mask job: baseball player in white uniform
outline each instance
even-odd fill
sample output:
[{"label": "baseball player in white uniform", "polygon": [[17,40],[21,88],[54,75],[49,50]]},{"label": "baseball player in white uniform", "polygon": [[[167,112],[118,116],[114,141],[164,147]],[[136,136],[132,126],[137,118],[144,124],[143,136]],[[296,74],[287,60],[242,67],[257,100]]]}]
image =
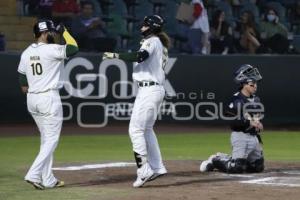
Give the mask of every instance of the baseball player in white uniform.
[{"label": "baseball player in white uniform", "polygon": [[134,155],[138,169],[137,170],[137,178],[132,187],[141,187],[147,181],[153,180],[162,175],[166,174],[167,171],[163,163],[158,142],[155,134],[153,128],[159,110],[164,98],[165,92],[164,86],[165,76],[164,67],[166,66],[168,58],[168,50],[170,43],[169,37],[162,30],[164,21],[159,15],[145,17],[141,30],[143,37],[139,51],[130,53],[117,53],[105,52],[103,55],[103,59],[108,59],[117,58],[129,61],[135,62],[133,70],[133,80],[138,84],[138,92],[135,100],[130,122],[129,127],[129,133],[133,147]]},{"label": "baseball player in white uniform", "polygon": [[[55,28],[53,22],[50,20],[41,20],[36,23],[33,28],[36,41],[37,42],[32,44],[22,53],[20,62],[18,68],[20,84],[23,92],[27,94],[27,107],[29,112],[32,116],[38,127],[41,137],[40,151],[25,177],[25,181],[31,184],[37,189],[44,190],[42,189],[49,188],[60,187],[64,186],[64,182],[56,179],[52,171],[53,158],[53,154],[57,146],[61,130],[63,118],[61,99],[60,100],[59,90],[62,86],[62,72],[64,65],[64,59],[78,52],[78,47],[76,42],[66,29],[61,25]],[[54,37],[57,31],[58,32],[63,35],[67,45],[62,45],[54,44]]]}]

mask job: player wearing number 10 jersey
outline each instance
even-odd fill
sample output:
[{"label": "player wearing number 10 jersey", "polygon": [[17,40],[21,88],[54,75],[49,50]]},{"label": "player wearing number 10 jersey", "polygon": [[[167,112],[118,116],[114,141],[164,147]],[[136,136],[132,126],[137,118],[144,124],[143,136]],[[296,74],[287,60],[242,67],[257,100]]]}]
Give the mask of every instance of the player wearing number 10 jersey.
[{"label": "player wearing number 10 jersey", "polygon": [[[64,27],[63,25],[55,26],[51,20],[39,20],[34,26],[33,30],[37,42],[30,45],[22,54],[18,69],[21,87],[23,92],[27,94],[27,107],[29,112],[35,121],[39,129],[41,137],[41,142],[40,151],[34,162],[25,177],[25,181],[31,184],[37,189],[41,189],[59,187],[63,186],[65,182],[57,180],[52,172],[53,154],[58,143],[63,119],[61,99],[60,100],[59,90],[62,86],[62,72],[64,65],[64,59],[78,52],[78,47],[76,42]],[[62,45],[54,44],[54,37],[56,33],[61,33],[66,42],[66,45]]]}]

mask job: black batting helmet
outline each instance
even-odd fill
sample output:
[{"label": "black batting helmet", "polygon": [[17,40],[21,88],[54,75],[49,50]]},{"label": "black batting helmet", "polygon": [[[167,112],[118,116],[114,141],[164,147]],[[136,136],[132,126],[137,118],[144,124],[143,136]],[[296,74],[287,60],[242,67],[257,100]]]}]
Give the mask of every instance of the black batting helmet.
[{"label": "black batting helmet", "polygon": [[150,28],[146,31],[144,31],[143,35],[145,36],[153,33],[156,34],[162,31],[163,26],[164,22],[164,20],[158,15],[154,15],[150,16],[147,16],[145,17],[143,22],[143,26],[146,26]]},{"label": "black batting helmet", "polygon": [[52,20],[39,20],[39,21],[35,23],[33,28],[33,32],[36,38],[39,37],[42,32],[55,32],[55,28],[54,24]]},{"label": "black batting helmet", "polygon": [[256,82],[262,79],[262,77],[257,68],[254,67],[249,64],[243,64],[245,65],[241,65],[237,71],[235,72],[234,77],[234,81],[239,84],[241,84],[251,82]]}]

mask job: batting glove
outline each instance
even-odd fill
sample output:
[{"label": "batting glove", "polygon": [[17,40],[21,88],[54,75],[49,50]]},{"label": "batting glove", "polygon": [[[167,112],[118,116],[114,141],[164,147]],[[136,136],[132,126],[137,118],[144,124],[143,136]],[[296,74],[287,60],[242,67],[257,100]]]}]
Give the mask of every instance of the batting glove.
[{"label": "batting glove", "polygon": [[56,25],[56,29],[55,27],[57,34],[58,32],[61,36],[64,32],[65,30],[65,27],[63,23],[60,23],[57,27]]},{"label": "batting glove", "polygon": [[108,59],[110,59],[119,58],[119,54],[117,53],[108,52],[104,52],[102,58],[103,60]]}]

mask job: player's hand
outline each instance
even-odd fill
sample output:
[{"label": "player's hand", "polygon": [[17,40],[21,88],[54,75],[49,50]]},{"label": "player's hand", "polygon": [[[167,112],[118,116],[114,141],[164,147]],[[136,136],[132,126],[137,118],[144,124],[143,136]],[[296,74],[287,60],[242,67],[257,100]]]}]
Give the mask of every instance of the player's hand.
[{"label": "player's hand", "polygon": [[103,60],[108,59],[110,59],[119,58],[119,54],[118,53],[108,52],[104,52],[102,58]]},{"label": "player's hand", "polygon": [[55,28],[57,33],[61,35],[62,35],[65,30],[65,27],[63,23],[60,23],[60,24],[55,27],[57,28]]},{"label": "player's hand", "polygon": [[263,130],[263,126],[261,122],[254,120],[256,121],[252,120],[251,119],[250,124],[252,127],[256,128],[257,131],[262,131]]}]

